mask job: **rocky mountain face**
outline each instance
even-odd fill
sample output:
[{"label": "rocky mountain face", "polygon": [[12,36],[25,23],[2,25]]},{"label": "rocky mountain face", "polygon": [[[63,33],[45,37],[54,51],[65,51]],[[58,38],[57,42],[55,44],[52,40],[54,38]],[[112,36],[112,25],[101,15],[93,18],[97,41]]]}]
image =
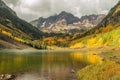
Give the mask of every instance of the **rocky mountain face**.
[{"label": "rocky mountain face", "polygon": [[104,14],[94,15],[95,14],[91,15],[82,16],[80,20],[81,24],[82,25],[89,28],[96,26],[99,22],[100,23],[105,16]]},{"label": "rocky mountain face", "polygon": [[33,26],[37,27],[40,31],[50,33],[74,33],[88,30],[89,29],[90,29],[98,24],[98,23],[106,16],[102,14],[98,15],[95,15],[83,16],[79,19],[80,18],[76,17],[70,13],[68,13],[64,11],[60,13],[60,14],[48,17],[49,18],[45,18],[41,17],[37,20],[30,22]]}]

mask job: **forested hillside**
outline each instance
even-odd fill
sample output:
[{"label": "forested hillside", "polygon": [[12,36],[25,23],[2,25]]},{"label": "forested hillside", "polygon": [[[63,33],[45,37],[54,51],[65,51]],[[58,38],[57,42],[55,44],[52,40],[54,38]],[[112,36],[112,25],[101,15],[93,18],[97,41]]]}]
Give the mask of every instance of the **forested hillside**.
[{"label": "forested hillside", "polygon": [[111,9],[107,16],[105,17],[101,23],[100,23],[94,28],[90,30],[89,30],[82,34],[74,38],[73,41],[72,41],[70,46],[73,48],[78,47],[82,47],[80,46],[84,47],[82,46],[86,47],[90,46],[94,47],[105,46],[117,46],[118,48],[119,44],[119,42],[120,36],[119,38],[120,30],[119,32],[120,24],[120,0],[117,5]]}]

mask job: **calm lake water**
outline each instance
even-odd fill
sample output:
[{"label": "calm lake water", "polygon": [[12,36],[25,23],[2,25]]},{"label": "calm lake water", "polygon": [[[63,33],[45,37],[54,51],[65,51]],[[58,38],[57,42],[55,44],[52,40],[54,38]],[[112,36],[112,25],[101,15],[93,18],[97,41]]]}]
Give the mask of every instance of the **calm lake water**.
[{"label": "calm lake water", "polygon": [[32,51],[28,50],[1,50],[0,53],[0,74],[7,74],[5,73],[16,74],[17,76],[17,80],[77,80],[76,73],[79,70],[90,64],[101,62],[101,58],[95,54],[98,52],[90,51],[73,51],[75,50],[67,51],[44,51],[36,50]]}]

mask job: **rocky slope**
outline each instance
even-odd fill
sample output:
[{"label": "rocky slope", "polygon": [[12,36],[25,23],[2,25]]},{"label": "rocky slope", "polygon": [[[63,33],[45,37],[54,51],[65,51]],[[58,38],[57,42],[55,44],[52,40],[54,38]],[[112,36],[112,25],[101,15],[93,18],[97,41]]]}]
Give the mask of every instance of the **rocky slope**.
[{"label": "rocky slope", "polygon": [[37,20],[30,22],[32,25],[36,27],[40,30],[44,32],[51,33],[49,32],[53,33],[51,32],[56,33],[74,33],[84,31],[90,29],[98,24],[98,23],[106,16],[102,14],[98,15],[91,15],[87,16],[87,15],[80,18],[80,19],[77,17],[76,17],[70,13],[68,13],[64,11],[60,13],[60,14],[48,17],[49,18],[45,18],[41,17]]}]

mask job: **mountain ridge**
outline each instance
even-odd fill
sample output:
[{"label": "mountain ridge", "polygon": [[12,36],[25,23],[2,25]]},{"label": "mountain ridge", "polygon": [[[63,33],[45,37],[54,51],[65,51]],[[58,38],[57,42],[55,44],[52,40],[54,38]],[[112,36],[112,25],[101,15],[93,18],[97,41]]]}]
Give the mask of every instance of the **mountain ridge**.
[{"label": "mountain ridge", "polygon": [[33,26],[37,27],[40,31],[47,32],[63,33],[71,33],[71,31],[73,32],[78,31],[76,32],[80,32],[84,30],[87,30],[98,24],[105,16],[104,14],[96,15],[92,14],[94,15],[87,15],[83,16],[80,18],[77,17],[70,13],[63,11],[62,12],[56,15],[52,16],[51,16],[47,18],[40,17],[38,20],[33,20],[35,21],[30,22]]}]

